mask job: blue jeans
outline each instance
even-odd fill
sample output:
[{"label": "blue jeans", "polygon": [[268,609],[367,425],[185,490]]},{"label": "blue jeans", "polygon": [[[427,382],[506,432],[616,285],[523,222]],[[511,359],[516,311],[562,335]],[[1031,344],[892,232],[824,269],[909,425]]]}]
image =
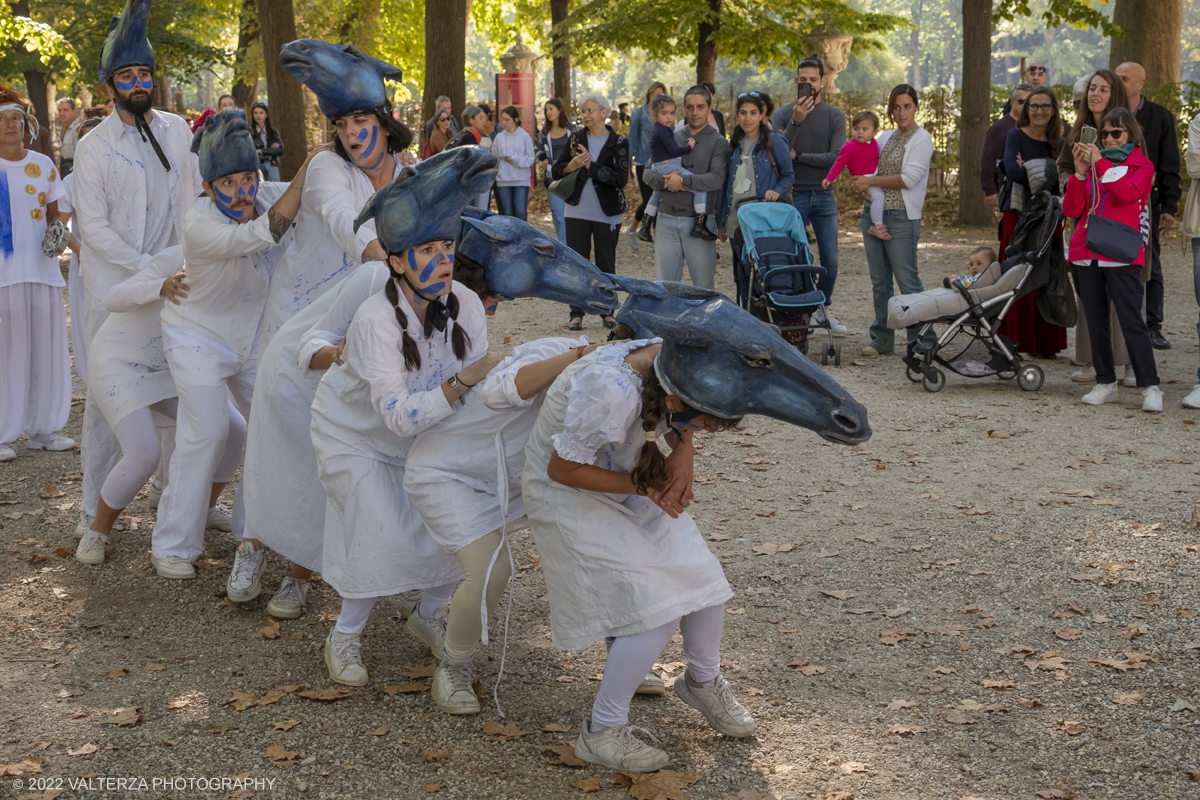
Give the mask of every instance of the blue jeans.
[{"label": "blue jeans", "polygon": [[529,188],[526,184],[519,186],[496,186],[497,203],[500,214],[517,218],[523,221],[527,220],[527,211]]},{"label": "blue jeans", "polygon": [[[883,355],[894,352],[895,332],[888,327],[888,302],[893,295],[893,279],[903,295],[924,292],[918,272],[917,251],[922,220],[910,220],[905,210],[884,210],[884,223],[893,239],[884,241],[868,233],[871,221],[868,207],[864,206],[861,216],[861,227],[871,280],[875,318],[870,327],[870,345]],[[920,326],[908,327],[908,337],[910,341],[916,336]]]},{"label": "blue jeans", "polygon": [[838,214],[833,190],[795,191],[793,195],[793,205],[799,212],[805,225],[812,228],[818,255],[818,263],[826,269],[826,275],[818,282],[818,287],[825,295],[827,304],[831,303],[834,288],[838,272]]},{"label": "blue jeans", "polygon": [[682,282],[684,264],[686,263],[693,285],[709,289],[714,289],[716,261],[715,241],[709,241],[690,235],[696,221],[694,217],[685,217],[660,214],[657,218],[655,233],[655,261],[657,280]]},{"label": "blue jeans", "polygon": [[548,204],[551,214],[556,237],[559,241],[565,243],[566,239],[564,215],[565,209],[565,200],[547,191]]}]

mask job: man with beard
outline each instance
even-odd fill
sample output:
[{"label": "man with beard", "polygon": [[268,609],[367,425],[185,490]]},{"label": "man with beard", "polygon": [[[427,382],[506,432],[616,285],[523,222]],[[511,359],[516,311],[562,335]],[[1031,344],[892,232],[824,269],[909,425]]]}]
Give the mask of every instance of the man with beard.
[{"label": "man with beard", "polygon": [[[155,58],[146,34],[150,0],[127,0],[119,17],[115,17],[101,52],[98,76],[115,102],[115,111],[76,146],[74,169],[75,205],[83,243],[80,258],[85,287],[84,317],[71,323],[84,325],[88,346],[108,314],[105,305],[110,289],[146,268],[154,255],[180,242],[183,218],[203,190],[195,159],[190,153],[191,133],[185,121],[173,114],[152,110]],[[84,412],[82,445],[83,499],[76,534],[82,538],[93,522],[103,482],[119,459],[119,447],[97,404],[89,399]],[[217,523],[230,530],[228,515]]]},{"label": "man with beard", "polygon": [[[231,398],[244,419],[248,418],[256,374],[259,336],[263,327],[271,276],[286,246],[291,243],[292,221],[298,213],[310,156],[291,183],[260,182],[258,154],[242,109],[230,108],[209,117],[196,134],[191,148],[197,155],[205,196],[186,215],[181,238],[188,292],[178,303],[165,303],[161,313],[163,347],[178,396],[176,446],[171,459],[171,480],[164,491],[152,537],[151,561],[160,577],[175,579],[195,578],[193,563],[203,550],[203,534],[223,484],[213,482],[219,461],[224,453],[231,425],[226,402]],[[241,462],[225,457],[225,464]]]}]

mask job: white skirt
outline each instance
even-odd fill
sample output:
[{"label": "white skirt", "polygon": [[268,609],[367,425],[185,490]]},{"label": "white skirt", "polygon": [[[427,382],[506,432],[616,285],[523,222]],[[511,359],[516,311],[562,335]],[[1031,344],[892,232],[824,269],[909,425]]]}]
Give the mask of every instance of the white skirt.
[{"label": "white skirt", "polygon": [[66,423],[70,412],[72,381],[65,308],[62,288],[36,283],[20,283],[0,288],[0,444],[14,441],[23,432],[32,436],[59,432]]},{"label": "white skirt", "polygon": [[85,387],[88,381],[87,355],[89,341],[85,315],[86,307],[85,291],[82,277],[79,272],[79,262],[77,254],[71,252],[67,283],[70,318],[70,339],[74,362],[75,370]]}]

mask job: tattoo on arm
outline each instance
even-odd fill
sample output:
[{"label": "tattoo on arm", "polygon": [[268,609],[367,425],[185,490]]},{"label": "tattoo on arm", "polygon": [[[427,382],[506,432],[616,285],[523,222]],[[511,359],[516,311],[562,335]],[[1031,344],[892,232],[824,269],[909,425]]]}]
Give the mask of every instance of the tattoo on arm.
[{"label": "tattoo on arm", "polygon": [[292,221],[272,208],[268,210],[269,229],[276,243],[280,241],[282,237],[287,231]]}]

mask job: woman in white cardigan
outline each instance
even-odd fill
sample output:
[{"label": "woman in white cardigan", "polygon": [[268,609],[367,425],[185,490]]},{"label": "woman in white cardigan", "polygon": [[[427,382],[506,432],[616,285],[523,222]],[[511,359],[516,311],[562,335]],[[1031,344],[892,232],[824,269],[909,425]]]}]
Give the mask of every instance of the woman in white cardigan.
[{"label": "woman in white cardigan", "polygon": [[[887,242],[867,233],[871,223],[867,205],[862,211],[862,230],[871,279],[875,317],[870,329],[871,343],[861,351],[864,356],[890,355],[894,349],[894,333],[887,325],[887,305],[893,294],[893,279],[902,294],[923,292],[923,287],[918,273],[917,252],[921,226],[921,216],[933,152],[932,138],[915,120],[919,108],[918,91],[910,85],[902,84],[892,89],[888,104],[888,115],[897,127],[879,134],[880,155],[878,169],[874,175],[864,175],[853,178],[852,188],[860,193],[874,186],[882,188],[885,194],[884,222],[891,236]],[[916,335],[916,328],[909,328],[909,337]]]},{"label": "woman in white cardigan", "polygon": [[500,129],[495,134],[491,148],[493,153],[500,161],[496,187],[498,209],[500,214],[526,220],[528,199],[531,182],[531,169],[535,159],[534,145],[531,137],[520,125],[519,110],[511,105],[501,110],[499,117]]}]

